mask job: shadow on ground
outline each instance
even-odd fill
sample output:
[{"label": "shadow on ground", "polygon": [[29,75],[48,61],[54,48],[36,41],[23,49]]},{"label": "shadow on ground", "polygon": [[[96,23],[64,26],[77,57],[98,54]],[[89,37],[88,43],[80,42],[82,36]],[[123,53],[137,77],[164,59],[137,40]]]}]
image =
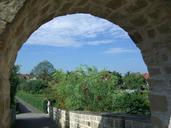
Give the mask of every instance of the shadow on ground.
[{"label": "shadow on ground", "polygon": [[48,115],[47,115],[43,113],[31,113],[33,112],[24,105],[24,104],[19,103],[17,104],[18,114],[16,115],[16,119],[15,123],[12,128],[57,128],[57,126],[54,121],[51,120]]},{"label": "shadow on ground", "polygon": [[18,102],[16,104],[16,108],[17,114],[24,113],[31,113],[31,110],[30,110],[25,106],[22,104]]},{"label": "shadow on ground", "polygon": [[31,114],[19,114],[16,121],[14,127],[12,128],[57,128],[56,124],[49,118],[48,117],[48,116],[40,114],[35,114],[29,113]]}]

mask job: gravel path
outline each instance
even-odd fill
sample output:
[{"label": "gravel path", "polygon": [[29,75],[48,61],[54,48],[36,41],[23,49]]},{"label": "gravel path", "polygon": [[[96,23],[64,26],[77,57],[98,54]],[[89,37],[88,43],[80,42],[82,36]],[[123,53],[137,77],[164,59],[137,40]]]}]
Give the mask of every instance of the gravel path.
[{"label": "gravel path", "polygon": [[19,102],[19,108],[20,114],[17,114],[16,117],[16,122],[14,126],[14,128],[57,128],[57,126],[49,117],[49,116],[43,113],[42,113],[30,105],[27,105],[29,104],[22,101],[22,100],[17,98],[17,99]]}]

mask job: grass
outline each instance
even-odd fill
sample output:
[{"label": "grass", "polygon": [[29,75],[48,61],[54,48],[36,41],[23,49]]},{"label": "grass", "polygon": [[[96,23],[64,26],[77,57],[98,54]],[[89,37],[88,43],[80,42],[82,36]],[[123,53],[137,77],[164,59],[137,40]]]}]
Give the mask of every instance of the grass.
[{"label": "grass", "polygon": [[26,102],[30,104],[34,107],[41,111],[43,111],[43,96],[40,94],[32,94],[22,91],[18,91],[17,94],[17,96]]}]

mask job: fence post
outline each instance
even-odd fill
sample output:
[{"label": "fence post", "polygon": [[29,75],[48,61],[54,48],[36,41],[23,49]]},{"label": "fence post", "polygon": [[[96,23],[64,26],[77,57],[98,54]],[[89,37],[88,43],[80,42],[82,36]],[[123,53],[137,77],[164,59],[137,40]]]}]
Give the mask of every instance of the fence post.
[{"label": "fence post", "polygon": [[53,106],[50,105],[49,108],[50,112],[49,110],[49,115],[52,120],[53,120]]}]

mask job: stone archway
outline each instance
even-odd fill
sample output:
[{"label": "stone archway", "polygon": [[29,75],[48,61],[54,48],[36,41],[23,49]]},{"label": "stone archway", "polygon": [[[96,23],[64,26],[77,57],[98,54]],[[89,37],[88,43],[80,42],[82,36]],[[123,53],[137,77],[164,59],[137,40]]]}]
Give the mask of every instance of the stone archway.
[{"label": "stone archway", "polygon": [[10,121],[9,96],[10,91],[9,86],[9,74],[10,68],[13,64],[17,55],[18,51],[22,45],[30,35],[35,30],[41,25],[53,18],[58,16],[75,13],[89,13],[96,16],[106,19],[120,26],[127,31],[130,36],[136,44],[140,49],[142,53],[144,60],[147,65],[149,72],[151,76],[150,85],[151,91],[150,95],[150,99],[152,115],[152,120],[153,128],[167,128],[171,127],[170,121],[171,111],[171,97],[170,93],[171,87],[171,40],[171,1],[167,0],[153,0],[149,1],[145,0],[47,0],[2,0],[0,3],[0,95],[1,93],[0,102],[0,128],[9,128]]}]

